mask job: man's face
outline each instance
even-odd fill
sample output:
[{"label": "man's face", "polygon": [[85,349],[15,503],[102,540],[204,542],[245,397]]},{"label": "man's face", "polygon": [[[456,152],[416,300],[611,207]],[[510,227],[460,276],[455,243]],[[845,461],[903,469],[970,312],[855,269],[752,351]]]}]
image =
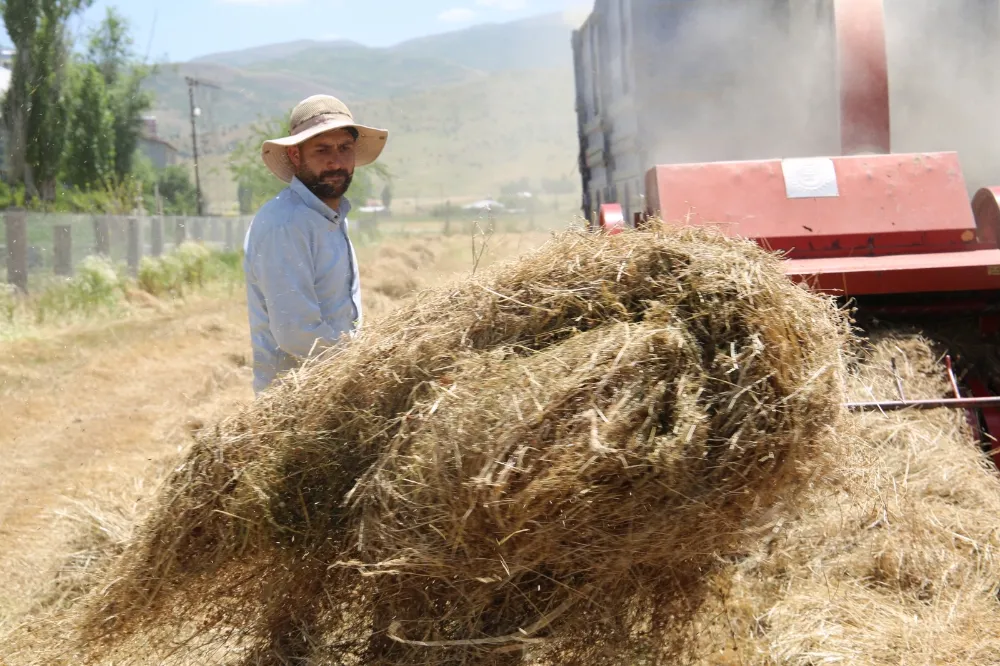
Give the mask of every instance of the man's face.
[{"label": "man's face", "polygon": [[356,141],[347,129],[338,129],[316,136],[297,146],[290,147],[288,151],[289,157],[296,169],[296,175],[301,182],[318,197],[325,201],[340,199],[347,191],[352,181],[355,167]]}]

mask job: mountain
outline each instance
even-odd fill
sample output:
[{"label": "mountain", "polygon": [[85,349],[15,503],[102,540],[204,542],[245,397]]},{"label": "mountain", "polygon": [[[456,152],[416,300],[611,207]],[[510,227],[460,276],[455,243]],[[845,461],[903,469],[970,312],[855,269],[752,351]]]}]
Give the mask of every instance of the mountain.
[{"label": "mountain", "polygon": [[571,38],[572,28],[570,23],[562,13],[556,13],[508,23],[479,25],[448,33],[420,38],[402,43],[392,48],[395,53],[411,56],[435,57],[444,60],[461,63],[469,67],[490,71],[501,71],[517,69],[572,67]]},{"label": "mountain", "polygon": [[236,51],[209,54],[193,59],[192,63],[210,63],[235,67],[244,67],[271,60],[292,57],[303,51],[316,48],[333,49],[348,47],[363,47],[358,43],[347,40],[320,41],[316,40],[298,40],[294,41]]},{"label": "mountain", "polygon": [[163,66],[148,83],[156,98],[155,110],[161,135],[177,146],[184,158],[190,157],[190,124],[187,75],[219,86],[196,88],[196,104],[203,110],[198,119],[200,151],[208,167],[202,177],[213,183],[209,198],[231,200],[236,193],[224,166],[225,156],[248,134],[250,125],[259,119],[286,115],[296,102],[320,91],[340,96],[349,104],[359,121],[388,128],[391,136],[382,159],[395,174],[398,197],[430,198],[495,195],[502,184],[526,177],[535,181],[572,175],[576,164],[576,128],[569,24],[559,14],[519,21],[480,26],[405,42],[389,48],[372,48],[348,42],[329,43],[300,41],[202,57],[195,61]]},{"label": "mountain", "polygon": [[163,137],[174,142],[189,134],[189,101],[186,77],[193,77],[217,87],[199,87],[196,92],[196,103],[203,108],[208,131],[229,131],[252,122],[261,116],[285,115],[301,99],[320,92],[336,95],[350,102],[363,99],[391,98],[441,86],[465,82],[482,77],[483,73],[451,62],[416,56],[411,57],[362,47],[346,47],[341,49],[309,48],[294,56],[270,60],[241,68],[207,62],[177,64],[164,67],[150,79],[148,87],[156,97],[156,112]]}]

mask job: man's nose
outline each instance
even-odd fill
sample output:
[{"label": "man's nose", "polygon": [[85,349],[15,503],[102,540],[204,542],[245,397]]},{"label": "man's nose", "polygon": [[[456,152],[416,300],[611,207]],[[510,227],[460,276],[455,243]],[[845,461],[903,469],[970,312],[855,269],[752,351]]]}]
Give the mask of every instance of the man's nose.
[{"label": "man's nose", "polygon": [[336,154],[329,157],[327,164],[328,170],[339,170],[348,168],[349,164],[348,156],[340,154]]}]

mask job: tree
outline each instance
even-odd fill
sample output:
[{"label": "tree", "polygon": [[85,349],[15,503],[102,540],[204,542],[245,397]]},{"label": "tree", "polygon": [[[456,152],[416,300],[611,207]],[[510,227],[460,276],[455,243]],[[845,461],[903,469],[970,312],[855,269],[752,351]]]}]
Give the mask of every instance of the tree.
[{"label": "tree", "polygon": [[158,170],[147,156],[137,153],[133,170],[133,178],[142,184],[142,198],[146,210],[156,214],[158,210],[156,196],[158,192],[160,198],[159,202],[165,215],[193,215],[196,211],[196,190],[188,168],[181,165],[173,165]]},{"label": "tree", "polygon": [[131,36],[127,20],[113,7],[108,7],[104,20],[98,28],[91,32],[87,53],[87,62],[99,71],[104,81],[113,122],[113,139],[114,149],[113,174],[117,182],[121,182],[132,173],[134,156],[142,134],[142,115],[152,107],[152,95],[142,89],[142,84],[152,71],[137,62],[133,50],[134,41]]},{"label": "tree", "polygon": [[41,177],[48,195],[54,195],[55,175],[65,138],[64,105],[63,87],[68,48],[66,37],[66,24],[71,16],[90,6],[93,0],[0,0],[4,23],[16,50],[10,86],[3,102],[4,123],[9,133],[10,174],[13,181],[24,184],[29,198],[38,193],[36,177]]},{"label": "tree", "polygon": [[64,21],[51,1],[45,1],[43,5],[43,12],[35,44],[36,53],[34,77],[36,84],[27,120],[27,162],[33,170],[34,183],[43,201],[54,201],[66,137],[68,118],[66,92],[66,68],[68,52]]},{"label": "tree", "polygon": [[132,57],[132,49],[134,42],[129,33],[127,21],[114,7],[108,7],[103,21],[99,27],[91,31],[87,51],[87,61],[97,67],[108,87],[115,85]]},{"label": "tree", "polygon": [[164,204],[164,213],[168,215],[193,215],[197,210],[197,192],[187,169],[179,165],[172,165],[160,171],[158,181],[159,192]]},{"label": "tree", "polygon": [[40,16],[40,0],[3,0],[3,17],[6,29],[14,45],[16,53],[13,61],[10,87],[4,98],[3,113],[5,125],[9,135],[9,171],[13,181],[27,183],[29,190],[33,189],[33,180],[27,161],[27,118],[30,107],[30,92],[34,83],[32,60],[35,39]]},{"label": "tree", "polygon": [[96,66],[87,65],[80,68],[74,97],[75,101],[72,110],[72,125],[65,157],[65,175],[70,184],[84,190],[107,187],[114,172],[114,120],[110,109],[104,79]]},{"label": "tree", "polygon": [[230,155],[228,161],[230,171],[243,194],[243,200],[250,210],[255,210],[280,192],[285,185],[272,175],[260,158],[260,149],[263,142],[267,139],[285,135],[289,132],[288,121],[281,118],[272,118],[265,120],[260,120],[249,127],[249,136],[237,145]]}]

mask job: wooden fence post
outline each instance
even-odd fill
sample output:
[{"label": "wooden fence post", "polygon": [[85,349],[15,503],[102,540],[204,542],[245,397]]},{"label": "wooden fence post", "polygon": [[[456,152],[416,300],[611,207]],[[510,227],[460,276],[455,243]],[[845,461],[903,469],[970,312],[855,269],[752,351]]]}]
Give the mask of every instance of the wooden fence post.
[{"label": "wooden fence post", "polygon": [[28,286],[28,248],[27,225],[27,210],[13,208],[8,210],[5,217],[7,254],[7,281],[21,291],[26,293]]},{"label": "wooden fence post", "polygon": [[126,222],[127,250],[127,263],[130,275],[137,278],[141,254],[141,229],[139,220],[134,217],[129,217]]},{"label": "wooden fence post", "polygon": [[163,235],[163,226],[161,217],[152,217],[150,220],[150,252],[153,257],[159,257],[162,255],[164,242]]},{"label": "wooden fence post", "polygon": [[67,224],[53,226],[54,256],[54,271],[56,275],[63,276],[69,276],[73,274],[72,253],[72,226]]},{"label": "wooden fence post", "polygon": [[98,216],[93,218],[95,243],[94,248],[95,255],[111,258],[111,241],[109,219],[105,216]]},{"label": "wooden fence post", "polygon": [[225,223],[225,249],[227,252],[231,252],[235,249],[234,244],[234,224],[232,218],[226,218]]}]

